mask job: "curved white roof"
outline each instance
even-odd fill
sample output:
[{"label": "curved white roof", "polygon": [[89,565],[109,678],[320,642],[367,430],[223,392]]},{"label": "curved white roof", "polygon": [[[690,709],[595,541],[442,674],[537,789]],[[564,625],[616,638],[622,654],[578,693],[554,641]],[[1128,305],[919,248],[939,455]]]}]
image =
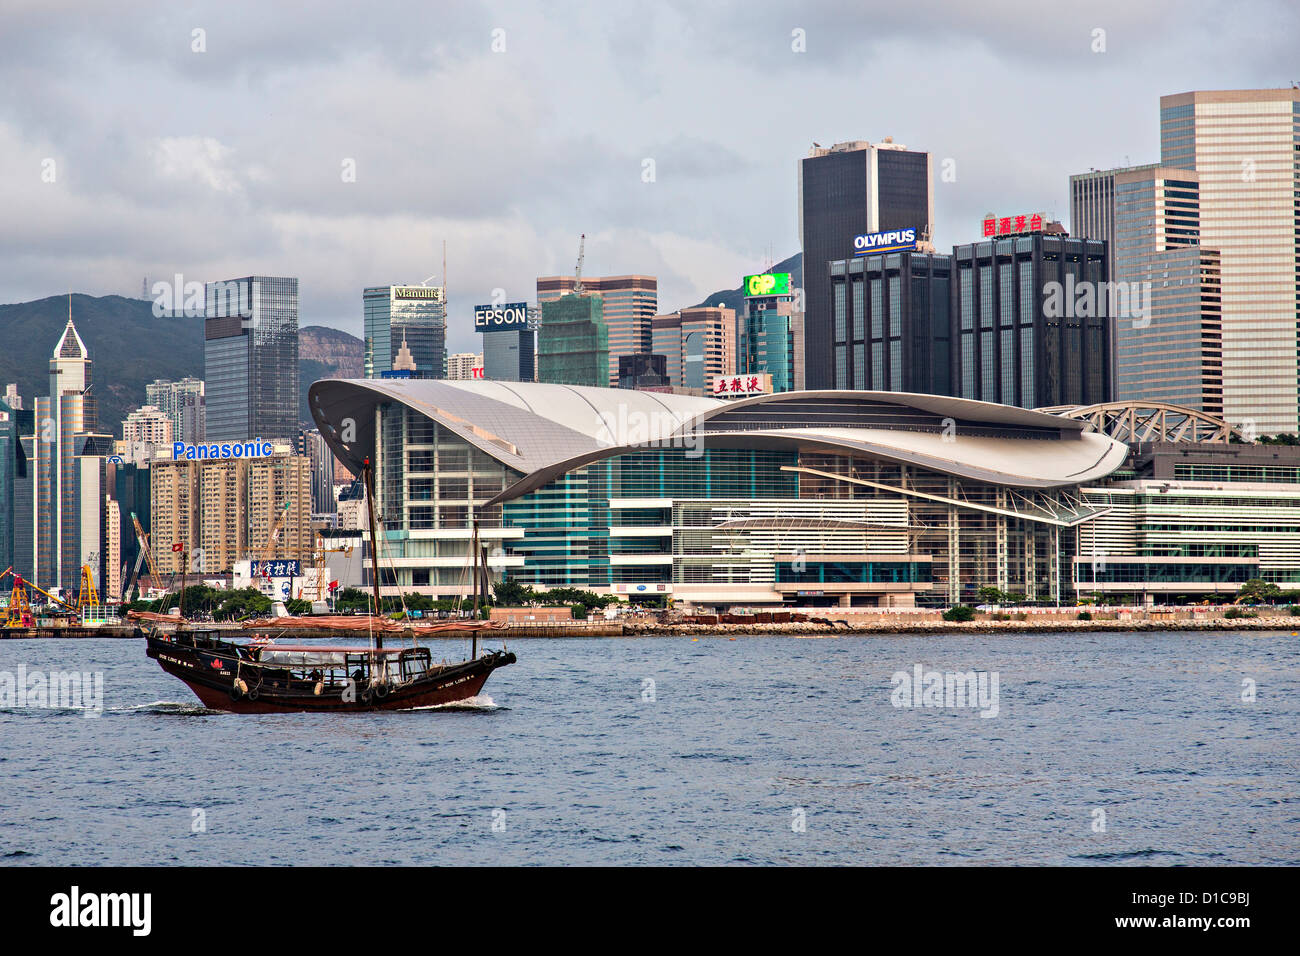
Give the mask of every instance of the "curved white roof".
[{"label": "curved white roof", "polygon": [[1114,471],[1127,457],[1127,445],[1090,430],[1086,423],[1027,409],[935,395],[856,391],[789,392],[734,401],[642,391],[552,384],[408,379],[321,380],[310,387],[309,399],[316,422],[339,458],[355,472],[374,449],[374,407],[383,402],[398,402],[426,415],[525,476],[495,500],[514,498],[588,462],[638,448],[688,439],[730,447],[819,447],[922,467],[968,479],[1006,486],[1050,488],[1092,482]]}]

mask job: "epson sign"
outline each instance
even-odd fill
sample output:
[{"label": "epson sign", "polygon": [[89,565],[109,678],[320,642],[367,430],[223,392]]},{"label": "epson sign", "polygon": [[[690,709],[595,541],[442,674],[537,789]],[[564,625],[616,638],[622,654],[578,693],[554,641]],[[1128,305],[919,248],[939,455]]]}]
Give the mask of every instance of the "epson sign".
[{"label": "epson sign", "polygon": [[528,324],[528,310],[527,303],[508,303],[500,306],[488,305],[476,306],[474,310],[475,331],[480,332],[515,329],[526,329]]},{"label": "epson sign", "polygon": [[885,252],[893,252],[915,250],[917,242],[917,232],[915,228],[863,234],[854,237],[854,255],[866,255]]}]

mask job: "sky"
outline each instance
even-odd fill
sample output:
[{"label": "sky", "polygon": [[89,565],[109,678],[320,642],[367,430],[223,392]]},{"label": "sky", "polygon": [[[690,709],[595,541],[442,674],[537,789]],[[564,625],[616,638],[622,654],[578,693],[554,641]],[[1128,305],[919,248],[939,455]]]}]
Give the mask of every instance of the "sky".
[{"label": "sky", "polygon": [[328,325],[361,335],[361,289],[372,284],[441,282],[446,241],[450,351],[479,351],[471,310],[501,289],[505,301],[533,301],[538,275],[571,274],[585,232],[585,275],[657,275],[661,312],[691,305],[798,250],[797,162],[816,143],[892,139],[934,155],[935,243],[941,249],[978,238],[983,214],[1044,211],[1068,223],[1068,176],[1091,169],[1159,160],[1158,97],[1194,89],[1284,87],[1300,80],[1300,5],[1293,0],[1150,2],[876,2],[546,2],[192,2],[0,0],[0,303],[25,301],[69,291],[140,296],[142,281],[206,281],[254,274],[298,276],[301,325]]}]

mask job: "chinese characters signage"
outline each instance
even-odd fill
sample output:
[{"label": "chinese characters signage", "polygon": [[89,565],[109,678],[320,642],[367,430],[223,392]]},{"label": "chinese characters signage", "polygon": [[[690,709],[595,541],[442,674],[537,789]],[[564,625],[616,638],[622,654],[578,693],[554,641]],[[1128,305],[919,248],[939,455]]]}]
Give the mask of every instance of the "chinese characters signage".
[{"label": "chinese characters signage", "polygon": [[1035,232],[1043,232],[1046,220],[1044,214],[1038,213],[1001,217],[986,215],[983,220],[983,237],[989,237],[1014,235]]},{"label": "chinese characters signage", "polygon": [[256,577],[260,576],[265,578],[280,577],[300,577],[300,566],[298,560],[258,561],[252,561],[251,576]]},{"label": "chinese characters signage", "polygon": [[713,397],[742,397],[772,393],[771,374],[764,373],[730,376],[718,376],[713,379],[712,392]]}]

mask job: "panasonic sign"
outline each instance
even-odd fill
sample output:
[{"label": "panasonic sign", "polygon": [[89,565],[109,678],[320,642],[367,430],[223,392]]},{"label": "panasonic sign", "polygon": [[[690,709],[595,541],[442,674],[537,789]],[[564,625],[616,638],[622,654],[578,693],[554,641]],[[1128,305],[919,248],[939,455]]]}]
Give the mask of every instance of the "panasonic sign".
[{"label": "panasonic sign", "polygon": [[526,329],[528,324],[528,312],[527,303],[508,303],[500,306],[488,305],[475,306],[474,312],[475,332],[486,332],[502,330],[519,330]]},{"label": "panasonic sign", "polygon": [[255,440],[243,443],[203,444],[191,444],[180,442],[173,442],[173,460],[214,460],[267,457],[273,453],[272,442]]},{"label": "panasonic sign", "polygon": [[859,256],[879,253],[915,250],[917,243],[916,228],[907,228],[899,230],[862,234],[854,238],[854,254]]}]

